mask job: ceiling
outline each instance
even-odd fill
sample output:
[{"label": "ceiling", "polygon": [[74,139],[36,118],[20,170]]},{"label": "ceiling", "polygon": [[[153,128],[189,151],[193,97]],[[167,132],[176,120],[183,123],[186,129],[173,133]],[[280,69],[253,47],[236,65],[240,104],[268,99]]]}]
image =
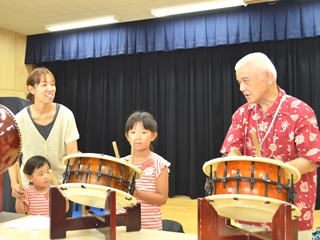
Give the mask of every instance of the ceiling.
[{"label": "ceiling", "polygon": [[[49,32],[45,29],[45,25],[49,25],[64,22],[70,22],[78,20],[102,17],[112,15],[118,16],[121,22],[125,22],[148,19],[155,18],[151,13],[151,9],[201,2],[201,0],[197,1],[187,0],[0,0],[0,28],[1,28],[25,35],[31,35]],[[214,2],[219,0],[210,0]]]}]

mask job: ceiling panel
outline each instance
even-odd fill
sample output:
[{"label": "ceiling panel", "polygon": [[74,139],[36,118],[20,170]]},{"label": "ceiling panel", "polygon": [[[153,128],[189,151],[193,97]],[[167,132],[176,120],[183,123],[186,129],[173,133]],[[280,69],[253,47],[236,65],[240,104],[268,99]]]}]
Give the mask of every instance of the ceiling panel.
[{"label": "ceiling panel", "polygon": [[[58,23],[74,21],[93,18],[104,17],[110,15],[114,15],[120,18],[121,22],[125,22],[155,18],[151,13],[151,9],[166,7],[184,4],[196,3],[201,1],[181,0],[0,0],[0,28],[6,29],[15,32],[26,35],[31,35],[49,32],[45,29],[45,25],[50,25]],[[220,0],[210,0],[213,1],[222,1]]]}]

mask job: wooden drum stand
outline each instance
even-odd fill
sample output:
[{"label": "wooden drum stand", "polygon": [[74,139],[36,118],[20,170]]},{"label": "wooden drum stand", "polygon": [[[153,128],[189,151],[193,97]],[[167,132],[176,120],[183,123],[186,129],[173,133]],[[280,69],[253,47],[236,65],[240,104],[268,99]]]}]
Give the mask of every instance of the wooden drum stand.
[{"label": "wooden drum stand", "polygon": [[141,208],[139,203],[133,207],[126,207],[127,213],[123,214],[116,214],[116,191],[110,191],[107,195],[105,205],[105,210],[106,214],[102,216],[86,216],[74,218],[66,218],[66,212],[65,214],[66,205],[66,201],[64,197],[61,193],[58,188],[54,187],[50,187],[50,239],[66,238],[66,231],[74,230],[78,230],[98,228],[105,228],[104,232],[106,240],[116,240],[116,226],[126,226],[126,232],[136,231],[140,231],[141,227]]},{"label": "wooden drum stand", "polygon": [[0,212],[2,212],[3,198],[3,176],[4,175],[0,174]]},{"label": "wooden drum stand", "polygon": [[298,219],[292,219],[291,210],[291,205],[286,203],[280,204],[272,219],[273,227],[272,231],[254,232],[250,232],[231,225],[230,219],[221,216],[217,214],[217,212],[207,199],[203,198],[198,198],[198,240],[262,240],[260,239],[267,240],[298,240]]}]

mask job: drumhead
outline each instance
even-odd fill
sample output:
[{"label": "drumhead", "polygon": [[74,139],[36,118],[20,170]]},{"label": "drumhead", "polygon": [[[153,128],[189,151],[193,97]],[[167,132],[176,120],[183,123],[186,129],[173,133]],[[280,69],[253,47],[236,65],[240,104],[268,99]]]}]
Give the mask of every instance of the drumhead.
[{"label": "drumhead", "polygon": [[287,179],[291,179],[291,174],[293,175],[293,179],[294,183],[298,182],[300,180],[301,176],[300,172],[294,167],[281,161],[277,160],[264,158],[262,157],[242,156],[230,156],[228,157],[223,157],[210,160],[204,163],[203,168],[203,172],[208,176],[210,176],[210,166],[212,166],[212,172],[217,170],[218,164],[219,164],[223,162],[234,161],[249,161],[258,162],[269,163],[271,164],[280,166],[284,171]]},{"label": "drumhead", "polygon": [[70,164],[73,164],[74,159],[82,157],[83,158],[93,158],[111,161],[116,162],[123,165],[127,166],[136,172],[136,178],[134,179],[138,179],[140,178],[142,174],[142,170],[133,165],[132,163],[124,159],[118,158],[111,156],[103,154],[91,153],[76,153],[74,154],[70,154],[65,156],[63,159],[64,164],[67,165],[68,161],[69,160],[70,160]]},{"label": "drumhead", "polygon": [[[219,195],[214,195],[205,197],[212,205],[220,216],[227,217],[231,219],[238,220],[253,222],[272,222],[272,219],[279,206],[284,203],[289,205],[289,203],[279,200],[271,198],[256,196],[241,194],[221,194]],[[290,203],[292,210],[292,219],[300,218],[301,212],[297,207]]]},{"label": "drumhead", "polygon": [[74,202],[88,206],[105,209],[105,203],[108,191],[116,191],[116,209],[126,207],[135,206],[137,203],[136,199],[131,195],[127,193],[117,189],[93,184],[73,183],[67,183],[59,185],[60,190],[65,197]]}]

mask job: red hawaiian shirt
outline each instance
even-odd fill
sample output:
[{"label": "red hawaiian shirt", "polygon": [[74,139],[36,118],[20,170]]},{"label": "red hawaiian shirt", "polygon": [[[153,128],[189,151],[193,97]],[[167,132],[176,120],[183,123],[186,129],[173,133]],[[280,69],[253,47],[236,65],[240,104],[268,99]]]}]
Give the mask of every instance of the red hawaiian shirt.
[{"label": "red hawaiian shirt", "polygon": [[[232,122],[224,141],[221,150],[222,155],[233,151],[236,147],[242,154],[248,156],[253,156],[257,155],[251,133],[252,130],[256,131],[261,151],[262,157],[286,162],[302,157],[314,162],[320,162],[320,139],[317,121],[315,114],[311,107],[297,98],[287,95],[282,89],[278,88],[280,93],[278,97],[274,103],[264,115],[259,105],[247,103],[242,106],[236,111],[232,117]],[[317,169],[313,171],[302,175],[300,180],[294,185],[297,192],[297,196],[293,204],[301,210],[301,216],[299,220],[298,227],[299,231],[312,229],[313,225],[313,211],[315,206],[317,182]],[[267,223],[251,224],[265,227],[272,226]]]}]

